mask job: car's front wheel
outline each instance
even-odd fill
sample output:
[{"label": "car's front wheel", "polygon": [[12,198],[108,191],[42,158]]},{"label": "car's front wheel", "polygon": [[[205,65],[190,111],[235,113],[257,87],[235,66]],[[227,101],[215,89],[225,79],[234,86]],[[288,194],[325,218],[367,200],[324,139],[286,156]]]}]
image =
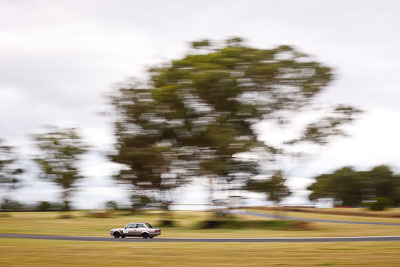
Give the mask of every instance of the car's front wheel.
[{"label": "car's front wheel", "polygon": [[118,232],[114,232],[113,234],[114,238],[118,238],[122,235]]}]

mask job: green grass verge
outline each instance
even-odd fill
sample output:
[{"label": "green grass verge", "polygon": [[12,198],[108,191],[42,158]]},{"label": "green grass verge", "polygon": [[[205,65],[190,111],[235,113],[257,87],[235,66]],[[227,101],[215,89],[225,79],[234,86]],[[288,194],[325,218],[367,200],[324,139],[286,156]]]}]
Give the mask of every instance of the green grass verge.
[{"label": "green grass verge", "polygon": [[234,230],[241,229],[253,229],[276,230],[310,230],[313,228],[312,223],[305,221],[283,220],[247,220],[238,216],[230,217],[202,221],[198,224],[198,228],[205,229],[230,229]]}]

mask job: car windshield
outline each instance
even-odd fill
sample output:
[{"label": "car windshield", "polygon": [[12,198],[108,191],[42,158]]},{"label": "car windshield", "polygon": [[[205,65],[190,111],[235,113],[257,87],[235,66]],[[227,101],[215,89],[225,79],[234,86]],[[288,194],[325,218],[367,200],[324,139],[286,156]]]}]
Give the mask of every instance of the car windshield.
[{"label": "car windshield", "polygon": [[145,223],[145,225],[149,228],[153,228],[152,225],[148,224],[150,223]]}]

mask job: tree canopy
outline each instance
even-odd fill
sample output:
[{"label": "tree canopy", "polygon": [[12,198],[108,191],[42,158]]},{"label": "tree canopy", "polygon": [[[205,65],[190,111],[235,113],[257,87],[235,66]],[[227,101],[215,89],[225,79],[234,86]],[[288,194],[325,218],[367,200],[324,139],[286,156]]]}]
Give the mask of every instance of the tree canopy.
[{"label": "tree canopy", "polygon": [[[292,123],[295,115],[315,107],[314,100],[326,87],[333,78],[332,69],[290,46],[283,45],[268,49],[255,48],[245,45],[241,38],[231,38],[222,43],[203,40],[192,43],[192,49],[183,57],[149,69],[150,80],[146,83],[128,83],[121,85],[111,100],[116,113],[115,132],[117,137],[116,154],[112,156],[113,160],[126,166],[115,178],[132,183],[134,188],[152,188],[163,183],[165,177],[179,177],[190,176],[209,178],[210,184],[243,182],[260,173],[259,160],[244,155],[259,152],[272,159],[290,153],[280,146],[268,141],[260,141],[254,125],[265,120],[280,126]],[[339,104],[328,108],[316,119],[305,124],[297,135],[282,142],[286,146],[293,146],[305,143],[323,145],[329,142],[331,137],[345,134],[343,126],[352,122],[359,110],[347,105]],[[278,171],[283,178],[284,171],[276,168],[273,173]],[[175,179],[171,184],[179,186],[179,182]],[[179,175],[173,170],[180,170]],[[176,175],[168,176],[173,171]]]},{"label": "tree canopy", "polygon": [[400,185],[400,175],[393,173],[389,167],[385,165],[377,166],[368,171],[356,171],[350,167],[345,167],[337,170],[329,174],[323,174],[315,177],[316,181],[307,188],[312,192],[309,196],[310,200],[315,200],[319,198],[333,198],[338,205],[349,206],[358,206],[365,202],[375,200],[378,198],[387,198],[396,203],[400,203],[399,193]]},{"label": "tree canopy", "polygon": [[249,180],[245,188],[248,190],[252,191],[266,194],[268,200],[274,202],[272,203],[278,204],[285,198],[291,195],[290,189],[285,185],[286,179],[282,175],[281,171],[276,171],[272,176],[265,180]]},{"label": "tree canopy", "polygon": [[8,191],[15,190],[20,183],[20,177],[24,171],[17,163],[18,158],[12,146],[6,144],[4,140],[0,139],[0,189],[5,189]]},{"label": "tree canopy", "polygon": [[76,128],[63,128],[51,127],[44,133],[34,135],[35,142],[40,152],[34,159],[39,166],[41,171],[41,177],[58,185],[62,188],[62,198],[64,202],[64,209],[66,210],[70,209],[69,200],[70,194],[77,180],[78,180],[84,177],[80,175],[78,167],[79,156],[87,152],[87,146],[82,141],[78,133]]}]

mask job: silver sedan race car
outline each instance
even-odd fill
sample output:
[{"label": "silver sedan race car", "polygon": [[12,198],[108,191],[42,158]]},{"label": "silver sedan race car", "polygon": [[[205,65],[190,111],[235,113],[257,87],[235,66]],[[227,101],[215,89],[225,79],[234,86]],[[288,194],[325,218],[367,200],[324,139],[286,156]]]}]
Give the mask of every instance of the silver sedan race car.
[{"label": "silver sedan race car", "polygon": [[110,235],[114,237],[115,238],[123,238],[132,236],[133,237],[152,238],[156,236],[161,235],[161,229],[152,227],[149,223],[129,223],[128,225],[123,228],[115,228],[110,230]]}]

